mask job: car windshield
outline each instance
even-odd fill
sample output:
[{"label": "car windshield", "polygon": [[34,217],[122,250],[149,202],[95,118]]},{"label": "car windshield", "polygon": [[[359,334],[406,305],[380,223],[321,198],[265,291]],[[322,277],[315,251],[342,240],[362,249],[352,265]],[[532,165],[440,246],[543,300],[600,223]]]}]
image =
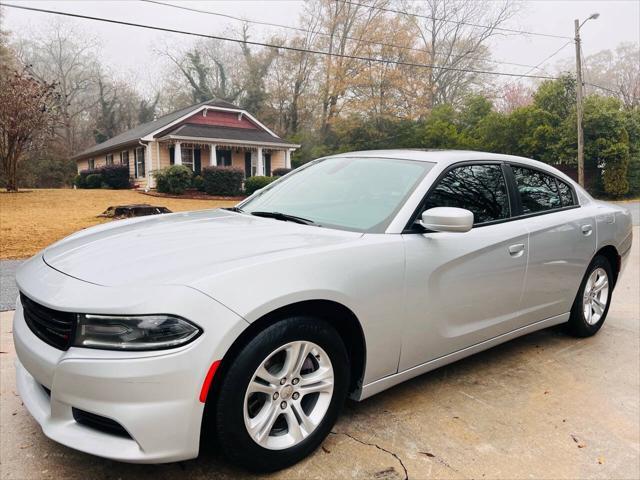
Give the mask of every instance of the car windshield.
[{"label": "car windshield", "polygon": [[261,191],[240,206],[244,212],[285,220],[287,216],[294,216],[309,223],[334,228],[364,232],[383,231],[410,194],[433,166],[430,162],[396,159],[361,157],[332,157],[316,161]]}]

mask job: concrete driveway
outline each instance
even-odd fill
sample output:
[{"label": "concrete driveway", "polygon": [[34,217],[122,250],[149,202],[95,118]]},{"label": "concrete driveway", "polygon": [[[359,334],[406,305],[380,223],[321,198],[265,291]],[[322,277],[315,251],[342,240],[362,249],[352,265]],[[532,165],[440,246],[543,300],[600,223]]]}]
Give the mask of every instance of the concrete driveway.
[{"label": "concrete driveway", "polygon": [[[634,228],[633,256],[616,289],[608,320],[601,332],[593,338],[579,340],[566,336],[559,327],[537,332],[420,377],[360,403],[349,403],[333,432],[313,456],[290,469],[268,476],[275,479],[328,478],[398,479],[525,478],[640,478],[640,292],[639,227]],[[212,451],[202,452],[200,459],[168,465],[127,465],[82,454],[48,440],[24,409],[15,388],[11,326],[12,312],[1,313],[1,410],[0,477],[6,480],[31,478],[104,479],[132,478],[157,480],[170,479],[252,478],[243,471],[230,467]]]}]

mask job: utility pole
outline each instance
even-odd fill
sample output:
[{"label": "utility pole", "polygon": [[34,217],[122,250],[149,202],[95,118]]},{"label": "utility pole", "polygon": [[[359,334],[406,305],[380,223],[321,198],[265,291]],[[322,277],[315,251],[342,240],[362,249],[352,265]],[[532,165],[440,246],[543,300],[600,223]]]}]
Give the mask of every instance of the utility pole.
[{"label": "utility pole", "polygon": [[580,24],[579,19],[574,20],[575,30],[576,67],[576,76],[577,80],[576,91],[577,103],[576,107],[577,119],[577,139],[578,173],[578,183],[584,188],[584,138],[582,120],[583,122],[583,107],[582,103],[583,99],[583,85],[582,76],[581,53]]},{"label": "utility pole", "polygon": [[583,121],[583,85],[582,74],[581,51],[581,47],[580,28],[589,20],[599,18],[599,13],[594,13],[581,23],[578,18],[574,20],[575,31],[576,66],[576,77],[577,81],[576,90],[576,98],[577,102],[576,107],[577,120],[578,166],[578,183],[584,188],[584,144]]}]

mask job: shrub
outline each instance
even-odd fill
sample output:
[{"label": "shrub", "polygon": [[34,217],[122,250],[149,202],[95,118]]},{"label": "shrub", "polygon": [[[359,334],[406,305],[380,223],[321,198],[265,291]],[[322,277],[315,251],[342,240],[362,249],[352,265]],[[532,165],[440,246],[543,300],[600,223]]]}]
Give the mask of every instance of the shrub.
[{"label": "shrub", "polygon": [[191,186],[201,192],[205,191],[204,190],[204,180],[202,176],[198,175],[193,177]]},{"label": "shrub", "polygon": [[191,186],[192,178],[192,171],[187,167],[183,165],[174,165],[165,168],[159,171],[153,172],[157,182],[157,192],[174,194],[179,195],[183,194],[185,190]]},{"label": "shrub", "polygon": [[74,182],[73,180],[74,185],[78,188],[86,188],[86,175],[81,175],[83,174],[79,173],[74,177]]},{"label": "shrub", "polygon": [[202,173],[204,181],[204,190],[207,194],[223,196],[237,196],[242,194],[242,184],[244,177],[244,171],[238,168],[228,167],[219,167],[212,166],[203,168]]},{"label": "shrub", "polygon": [[253,176],[245,180],[245,192],[248,196],[252,194],[256,191],[266,186],[278,178],[274,177],[260,176]]},{"label": "shrub", "polygon": [[272,175],[275,177],[279,177],[283,176],[292,171],[292,169],[290,168],[278,168],[273,170]]},{"label": "shrub", "polygon": [[86,176],[85,184],[85,188],[92,189],[97,189],[102,187],[103,181],[102,175],[101,175],[97,173],[91,173]]},{"label": "shrub", "polygon": [[129,168],[127,165],[116,164],[112,165],[106,165],[97,169],[96,173],[102,174],[102,180],[107,188],[120,189],[125,189],[130,187]]}]

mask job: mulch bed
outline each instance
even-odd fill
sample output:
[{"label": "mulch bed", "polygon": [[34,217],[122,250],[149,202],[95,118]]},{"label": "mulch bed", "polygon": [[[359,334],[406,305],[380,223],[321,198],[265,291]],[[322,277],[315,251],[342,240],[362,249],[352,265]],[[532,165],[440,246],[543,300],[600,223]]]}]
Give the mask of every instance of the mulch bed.
[{"label": "mulch bed", "polygon": [[138,191],[138,193],[145,195],[162,198],[186,199],[203,200],[213,200],[236,201],[241,201],[248,197],[244,196],[231,197],[223,196],[215,196],[206,194],[206,193],[195,190],[187,190],[184,194],[180,195],[174,195],[161,193],[154,191]]}]

